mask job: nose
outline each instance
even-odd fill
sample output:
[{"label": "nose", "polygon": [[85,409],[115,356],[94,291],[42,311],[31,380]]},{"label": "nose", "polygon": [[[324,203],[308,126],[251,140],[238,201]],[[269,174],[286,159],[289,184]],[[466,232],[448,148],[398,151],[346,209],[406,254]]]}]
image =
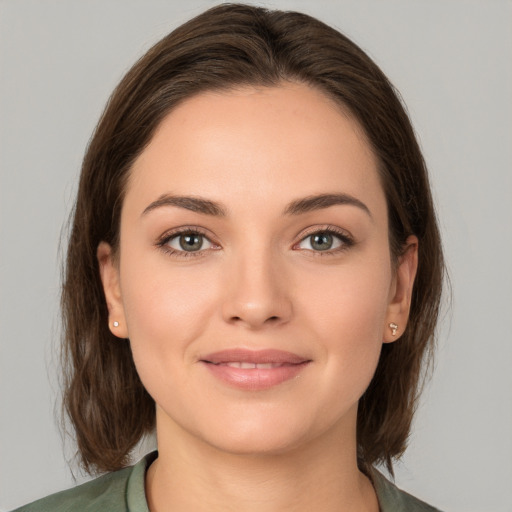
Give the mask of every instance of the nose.
[{"label": "nose", "polygon": [[256,253],[251,254],[238,255],[230,265],[225,289],[226,293],[222,312],[224,320],[231,324],[238,324],[254,330],[286,323],[291,319],[293,312],[290,282],[286,278],[286,272],[276,255]]}]

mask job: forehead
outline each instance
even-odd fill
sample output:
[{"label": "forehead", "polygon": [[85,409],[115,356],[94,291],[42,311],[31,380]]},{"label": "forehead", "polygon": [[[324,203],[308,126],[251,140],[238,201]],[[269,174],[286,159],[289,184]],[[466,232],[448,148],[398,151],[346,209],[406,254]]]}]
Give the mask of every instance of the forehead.
[{"label": "forehead", "polygon": [[140,203],[154,201],[157,196],[165,193],[198,195],[225,202],[243,198],[243,202],[264,201],[270,206],[275,199],[285,201],[307,195],[336,191],[381,201],[383,193],[377,171],[376,159],[358,122],[331,99],[317,90],[302,84],[286,83],[276,87],[245,87],[234,90],[205,92],[192,97],[180,104],[162,121],[150,143],[135,162],[129,179],[126,200],[136,198]]}]

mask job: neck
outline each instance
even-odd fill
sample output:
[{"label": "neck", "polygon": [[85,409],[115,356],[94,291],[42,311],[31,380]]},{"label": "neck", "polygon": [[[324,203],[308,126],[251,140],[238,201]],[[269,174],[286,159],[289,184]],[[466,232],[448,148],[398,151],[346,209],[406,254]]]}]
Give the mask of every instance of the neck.
[{"label": "neck", "polygon": [[258,511],[275,512],[279,511],[302,512],[317,510],[324,512],[338,512],[342,510],[377,512],[378,508],[375,492],[369,480],[357,468],[355,443],[340,443],[339,432],[332,432],[297,449],[289,449],[282,453],[252,455],[227,453],[211,446],[183,431],[177,436],[177,431],[158,437],[159,456],[149,468],[146,478],[146,492],[151,512],[171,511],[176,512],[209,512],[226,511],[249,512]]}]

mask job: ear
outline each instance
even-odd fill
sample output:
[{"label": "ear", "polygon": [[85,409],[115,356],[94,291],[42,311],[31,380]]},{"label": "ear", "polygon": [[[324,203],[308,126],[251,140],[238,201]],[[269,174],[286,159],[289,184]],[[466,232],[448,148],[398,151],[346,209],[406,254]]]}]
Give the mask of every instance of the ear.
[{"label": "ear", "polygon": [[390,302],[389,302],[383,341],[385,343],[389,343],[397,340],[403,333],[407,324],[411,304],[412,292],[418,264],[418,240],[416,236],[411,235],[407,239],[404,250],[399,257],[399,259],[390,293]]},{"label": "ear", "polygon": [[116,261],[112,247],[107,242],[102,242],[98,245],[97,252],[97,257],[99,265],[100,275],[107,304],[109,315],[109,330],[116,336],[120,338],[128,338],[128,334],[120,286],[119,271],[118,262]]}]

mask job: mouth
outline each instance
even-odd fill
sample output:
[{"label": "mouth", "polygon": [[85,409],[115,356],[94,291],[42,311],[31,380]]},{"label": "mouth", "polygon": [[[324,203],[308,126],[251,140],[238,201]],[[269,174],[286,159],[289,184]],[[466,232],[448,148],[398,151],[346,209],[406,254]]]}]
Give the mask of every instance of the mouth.
[{"label": "mouth", "polygon": [[222,382],[236,388],[252,391],[268,389],[298,376],[310,364],[311,360],[293,353],[277,350],[263,350],[255,351],[243,349],[232,349],[213,353],[201,358],[199,362],[205,365],[212,375]]},{"label": "mouth", "polygon": [[286,365],[286,363],[259,363],[243,362],[235,361],[237,362],[215,363],[211,364],[224,365],[235,368],[250,369],[269,369],[274,368],[281,367]]}]

